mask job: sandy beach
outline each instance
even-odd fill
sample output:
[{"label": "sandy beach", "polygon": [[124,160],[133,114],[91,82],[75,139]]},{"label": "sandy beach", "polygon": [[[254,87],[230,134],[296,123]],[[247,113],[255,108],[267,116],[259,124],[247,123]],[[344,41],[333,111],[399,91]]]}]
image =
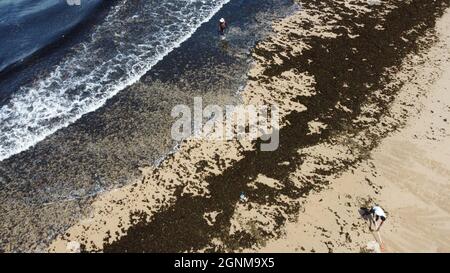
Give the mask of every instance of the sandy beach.
[{"label": "sandy beach", "polygon": [[[133,184],[101,196],[95,201],[92,213],[53,242],[49,251],[66,251],[67,241],[81,242],[84,251],[127,252],[240,251],[251,252],[448,252],[450,228],[449,200],[450,172],[449,159],[450,102],[447,96],[450,76],[450,42],[448,1],[383,1],[378,5],[369,5],[364,1],[305,1],[296,14],[275,23],[271,37],[259,43],[253,52],[254,64],[248,75],[249,79],[242,94],[244,104],[279,104],[282,120],[280,147],[275,153],[259,153],[254,144],[236,141],[220,142],[190,139],[182,143],[177,151],[157,167],[142,169],[142,179]],[[388,213],[388,220],[378,234],[369,230],[368,224],[359,213],[360,207],[381,203]],[[249,200],[245,203],[239,202],[239,192],[246,192]],[[371,247],[374,241],[380,243],[381,248]]]},{"label": "sandy beach", "polygon": [[[270,34],[259,42],[251,51],[252,62],[243,90],[236,95],[242,105],[277,105],[280,112],[280,145],[276,151],[260,152],[260,142],[241,139],[221,141],[198,137],[187,138],[157,165],[141,166],[134,182],[94,196],[87,208],[80,209],[80,220],[67,226],[64,232],[52,237],[47,249],[34,249],[30,251],[70,252],[69,243],[78,242],[84,252],[385,252],[450,252],[450,114],[450,0],[390,0],[372,1],[358,0],[298,1],[294,13],[273,22]],[[386,210],[388,218],[379,232],[372,232],[359,210],[379,203]],[[240,193],[245,193],[247,201],[240,201]]]},{"label": "sandy beach", "polygon": [[[265,252],[364,252],[368,251],[383,252],[450,252],[450,217],[448,206],[450,183],[449,176],[450,172],[449,163],[450,101],[447,95],[450,85],[450,56],[449,52],[450,36],[446,28],[450,21],[450,14],[448,10],[436,24],[436,35],[440,39],[422,54],[407,57],[398,76],[409,80],[402,87],[383,118],[383,122],[392,125],[403,124],[397,129],[389,133],[370,153],[369,157],[338,176],[330,179],[330,185],[327,189],[310,195],[302,205],[297,221],[286,225],[286,233],[281,239],[270,242],[259,250]],[[388,209],[389,220],[379,233],[369,231],[369,222],[360,217],[359,208],[376,203],[381,204]],[[383,248],[371,248],[377,241]]]}]

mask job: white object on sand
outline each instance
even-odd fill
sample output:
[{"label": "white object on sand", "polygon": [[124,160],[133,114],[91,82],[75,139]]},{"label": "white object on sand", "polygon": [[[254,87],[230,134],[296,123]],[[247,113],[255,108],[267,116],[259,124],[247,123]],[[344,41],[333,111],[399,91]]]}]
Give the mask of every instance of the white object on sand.
[{"label": "white object on sand", "polygon": [[69,253],[81,253],[81,247],[80,243],[75,241],[72,241],[68,243],[67,244],[66,248]]},{"label": "white object on sand", "polygon": [[371,241],[367,243],[366,248],[369,252],[374,253],[381,253],[381,249],[380,244],[376,241]]},{"label": "white object on sand", "polygon": [[240,201],[243,202],[247,202],[248,200],[248,199],[245,195],[244,193],[241,193],[240,197]]}]

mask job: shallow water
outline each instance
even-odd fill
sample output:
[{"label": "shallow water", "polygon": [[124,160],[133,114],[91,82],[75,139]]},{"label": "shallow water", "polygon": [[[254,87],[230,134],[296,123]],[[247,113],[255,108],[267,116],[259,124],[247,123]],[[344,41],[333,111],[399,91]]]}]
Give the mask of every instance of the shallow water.
[{"label": "shallow water", "polygon": [[84,41],[75,45],[56,65],[34,75],[32,81],[21,85],[0,108],[0,161],[27,149],[58,130],[74,122],[84,114],[94,111],[103,105],[109,99],[128,86],[136,82],[159,61],[182,42],[189,38],[202,22],[209,19],[227,0],[204,1],[200,0],[184,0],[158,1],[122,1],[116,4],[102,22],[94,27],[89,37]]}]

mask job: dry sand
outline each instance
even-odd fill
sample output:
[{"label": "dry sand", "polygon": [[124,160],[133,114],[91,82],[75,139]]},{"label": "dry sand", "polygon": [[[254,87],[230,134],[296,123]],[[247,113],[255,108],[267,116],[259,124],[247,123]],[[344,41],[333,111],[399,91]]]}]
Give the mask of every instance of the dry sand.
[{"label": "dry sand", "polygon": [[[445,96],[448,89],[450,55],[449,48],[449,12],[435,23],[449,5],[449,1],[401,1],[391,0],[372,7],[365,1],[307,1],[298,13],[275,24],[273,36],[257,45],[254,52],[255,65],[249,74],[249,81],[242,94],[243,104],[278,104],[281,111],[280,149],[271,153],[260,153],[255,143],[234,140],[224,142],[190,139],[182,143],[177,152],[170,156],[158,167],[143,169],[142,179],[133,184],[103,195],[95,202],[92,213],[55,240],[48,250],[64,252],[69,241],[81,242],[84,251],[124,252],[243,251],[361,251],[374,238],[357,212],[360,206],[378,202],[388,211],[389,217],[381,233],[385,251],[449,251],[450,220],[448,207],[450,178],[448,158],[450,100]],[[239,202],[239,194],[243,191],[248,195],[248,202]]]}]

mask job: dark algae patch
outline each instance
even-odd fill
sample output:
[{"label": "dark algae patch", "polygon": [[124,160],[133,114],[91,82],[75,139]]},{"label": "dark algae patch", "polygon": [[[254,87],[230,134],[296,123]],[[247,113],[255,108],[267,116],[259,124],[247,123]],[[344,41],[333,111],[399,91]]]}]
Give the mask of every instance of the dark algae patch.
[{"label": "dark algae patch", "polygon": [[[389,104],[402,84],[385,89],[391,78],[390,73],[395,72],[408,54],[417,52],[427,46],[419,42],[435,25],[435,20],[440,17],[449,5],[449,0],[436,1],[418,0],[414,1],[382,1],[382,5],[371,7],[371,11],[361,15],[356,11],[334,1],[302,1],[305,12],[322,13],[329,22],[338,14],[341,18],[333,27],[334,38],[311,36],[290,35],[290,43],[305,42],[309,47],[299,55],[292,55],[289,48],[274,46],[270,51],[258,45],[253,52],[258,56],[270,59],[275,55],[283,59],[283,64],[268,65],[260,78],[250,79],[270,82],[271,78],[280,76],[284,72],[293,69],[298,73],[306,72],[314,76],[316,95],[309,97],[298,96],[296,100],[307,107],[306,111],[292,113],[285,117],[287,123],[280,131],[280,147],[275,152],[259,152],[258,143],[254,143],[256,149],[242,152],[244,157],[221,174],[207,178],[209,196],[181,195],[182,189],[178,190],[175,204],[146,221],[144,217],[130,228],[123,237],[114,242],[104,245],[104,252],[177,252],[205,250],[213,252],[234,251],[262,244],[273,236],[282,234],[282,228],[286,221],[297,214],[300,207],[299,199],[306,196],[313,190],[318,190],[327,183],[319,177],[341,172],[367,155],[377,144],[380,137],[370,137],[366,145],[354,147],[360,150],[356,159],[342,164],[324,163],[332,165],[331,169],[316,170],[317,175],[304,182],[301,187],[290,181],[289,175],[301,166],[305,155],[299,154],[299,150],[327,141],[332,143],[333,136],[343,132],[355,132],[363,130],[371,124],[355,124],[351,122],[360,115],[362,105],[369,101],[378,105],[381,110],[374,115],[376,122],[387,111]],[[231,221],[241,192],[246,192],[250,201],[249,210],[253,203],[272,206],[282,211],[273,215],[276,224],[274,233],[266,233],[261,227],[262,223],[257,223],[245,232],[236,232],[230,235]],[[261,174],[277,180],[284,186],[280,189],[265,187],[251,188],[247,185]],[[308,135],[308,122],[317,119],[328,126],[321,134]],[[211,226],[204,219],[204,215],[212,211],[221,211]],[[382,101],[372,94],[377,90],[383,90],[390,99]],[[312,23],[304,21],[292,27],[310,29]],[[339,102],[352,111],[345,111],[334,107]],[[279,195],[286,196],[288,201],[280,201]],[[278,53],[286,53],[287,58]],[[390,11],[386,12],[388,3]]]}]

